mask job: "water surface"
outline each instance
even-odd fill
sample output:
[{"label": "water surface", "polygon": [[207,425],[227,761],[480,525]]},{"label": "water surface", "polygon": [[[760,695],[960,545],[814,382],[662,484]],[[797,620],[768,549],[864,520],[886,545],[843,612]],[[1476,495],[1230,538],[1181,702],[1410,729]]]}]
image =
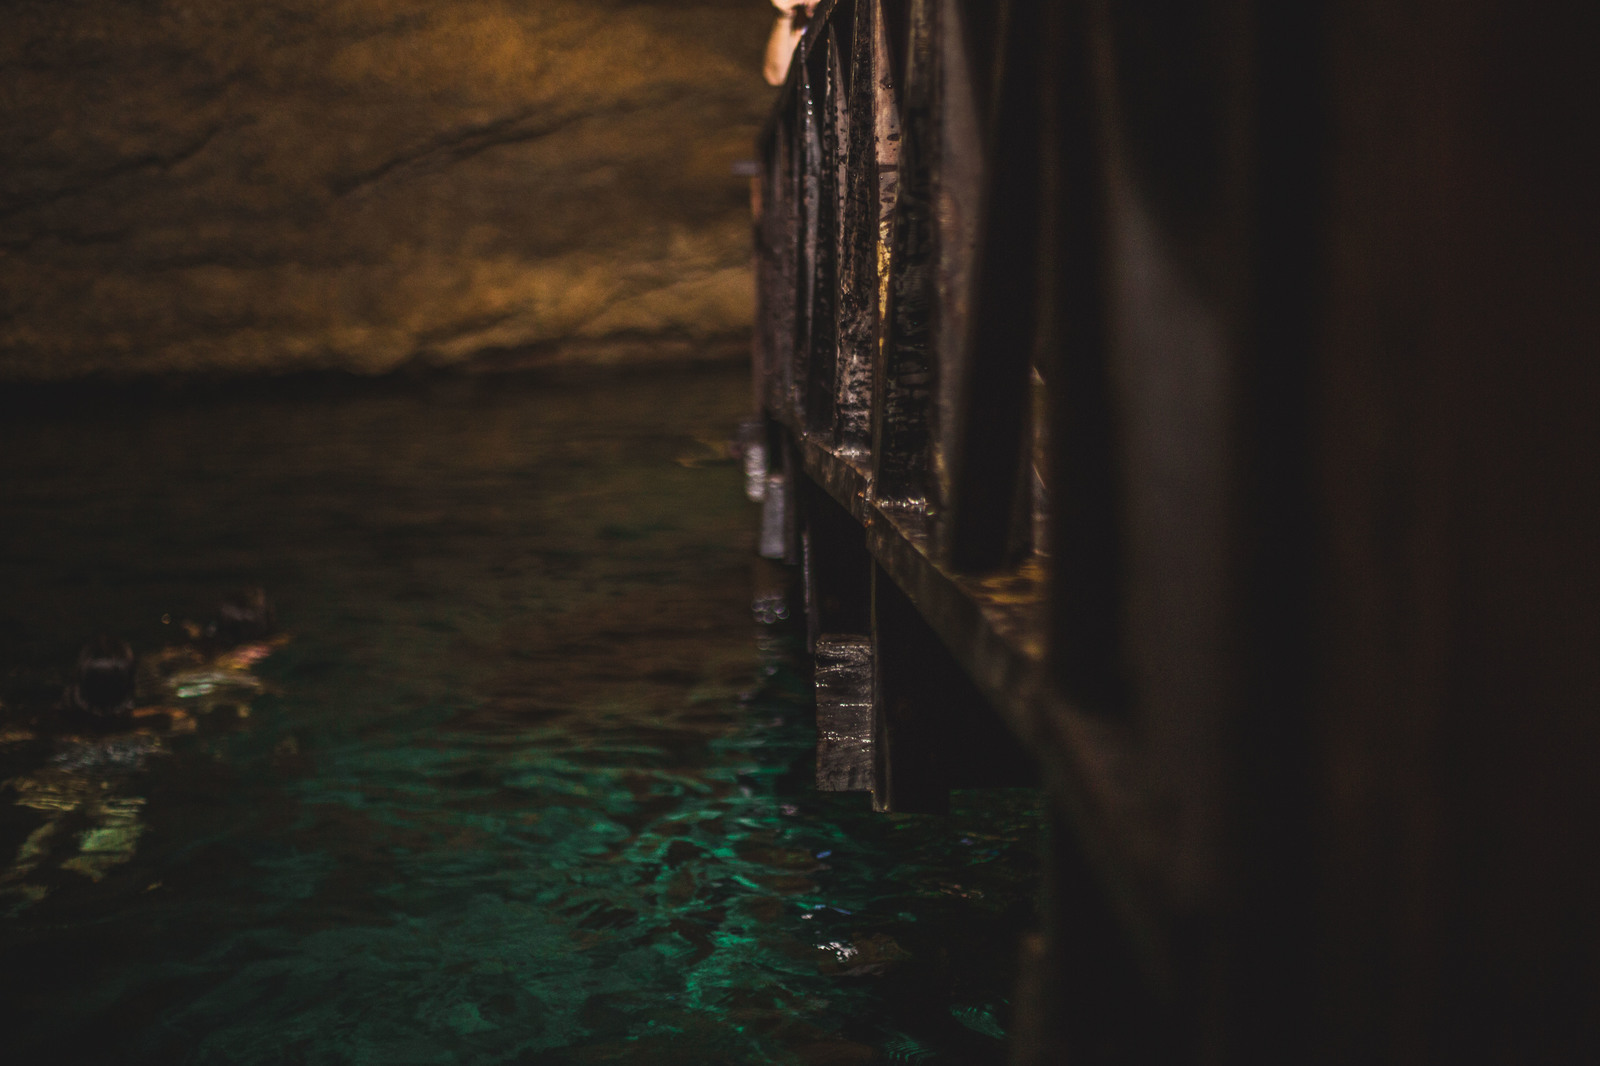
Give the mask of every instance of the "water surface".
[{"label": "water surface", "polygon": [[[461,379],[29,394],[6,401],[0,443],[5,519],[0,528],[0,879],[0,1035],[11,1061],[213,1063],[1001,1063],[1015,939],[1031,918],[1038,819],[1032,792],[959,793],[949,818],[872,816],[863,798],[813,792],[809,690],[793,624],[752,615],[752,513],[723,447],[746,403],[741,373],[703,371],[574,379]],[[82,740],[50,735],[50,715],[79,643],[99,629],[121,633],[145,654],[184,641],[183,621],[204,621],[221,595],[258,584],[270,592],[289,643],[216,688],[169,695],[193,726]]]}]

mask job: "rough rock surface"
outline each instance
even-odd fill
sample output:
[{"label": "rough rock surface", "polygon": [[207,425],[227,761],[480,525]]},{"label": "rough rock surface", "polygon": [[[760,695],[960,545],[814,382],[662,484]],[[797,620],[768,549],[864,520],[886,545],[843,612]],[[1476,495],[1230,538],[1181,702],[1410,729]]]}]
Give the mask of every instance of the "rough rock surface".
[{"label": "rough rock surface", "polygon": [[30,380],[334,368],[369,373],[411,364],[637,358],[710,350],[747,331],[751,313],[747,182],[731,169],[750,149],[771,95],[758,73],[771,7],[753,0],[0,0],[0,378]]}]

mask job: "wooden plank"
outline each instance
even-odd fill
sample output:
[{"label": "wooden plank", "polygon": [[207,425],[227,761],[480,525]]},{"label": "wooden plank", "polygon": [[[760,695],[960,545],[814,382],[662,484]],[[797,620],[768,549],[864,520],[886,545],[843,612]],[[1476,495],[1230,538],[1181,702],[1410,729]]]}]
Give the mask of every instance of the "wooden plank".
[{"label": "wooden plank", "polygon": [[842,199],[839,164],[849,132],[841,127],[844,99],[837,40],[832,23],[822,23],[807,57],[808,116],[805,232],[810,268],[804,386],[804,425],[807,431],[831,440],[835,432],[839,339],[839,236]]},{"label": "wooden plank", "polygon": [[912,0],[909,15],[910,32],[901,113],[901,139],[885,323],[885,342],[873,378],[873,482],[879,496],[913,508],[926,507],[929,494],[929,408],[933,393],[932,314],[936,293],[935,224],[932,181],[935,104],[933,52],[936,0]]},{"label": "wooden plank", "polygon": [[814,662],[818,740],[816,774],[817,787],[822,791],[873,792],[879,788],[874,753],[873,651],[871,639],[864,635],[827,634],[817,638]]},{"label": "wooden plank", "polygon": [[1046,52],[1056,58],[1041,69],[1044,229],[1047,251],[1040,263],[1044,293],[1039,339],[1041,367],[1051,387],[1048,407],[1051,526],[1050,660],[1057,684],[1076,705],[1110,715],[1125,711],[1128,699],[1122,649],[1122,504],[1105,336],[1102,183],[1095,164],[1101,156],[1090,67],[1090,29],[1080,4],[1047,7],[1043,21]]},{"label": "wooden plank", "polygon": [[848,85],[848,134],[845,145],[839,286],[839,341],[834,438],[842,454],[866,455],[871,443],[872,367],[877,353],[879,304],[878,275],[880,213],[878,142],[880,74],[884,67],[880,0],[857,0],[854,6]]},{"label": "wooden plank", "polygon": [[973,249],[972,310],[963,343],[968,352],[952,394],[946,434],[950,486],[941,533],[949,563],[958,570],[978,572],[1014,565],[1034,547],[1031,510],[1033,413],[1029,393],[1038,319],[1041,197],[1039,65],[1043,20],[1036,4],[1008,0],[998,5],[998,52],[988,64],[993,92],[977,104],[986,110],[982,142],[966,150],[984,159],[979,208],[982,214]]}]

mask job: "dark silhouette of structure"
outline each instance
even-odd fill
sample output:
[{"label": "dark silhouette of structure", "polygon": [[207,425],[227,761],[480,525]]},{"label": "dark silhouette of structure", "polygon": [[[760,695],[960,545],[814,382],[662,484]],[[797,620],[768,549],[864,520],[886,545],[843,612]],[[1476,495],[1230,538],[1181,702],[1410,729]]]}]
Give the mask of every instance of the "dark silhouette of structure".
[{"label": "dark silhouette of structure", "polygon": [[131,647],[122,639],[101,633],[84,645],[78,656],[72,678],[64,696],[65,708],[77,716],[96,722],[107,722],[124,719],[132,707],[135,693],[136,657]]},{"label": "dark silhouette of structure", "polygon": [[884,810],[936,810],[950,787],[1006,780],[1020,745],[1047,785],[1056,831],[1042,931],[1026,946],[1013,1047],[1017,1063],[1572,1063],[1600,1061],[1600,884],[1591,852],[1600,833],[1600,369],[1600,221],[1593,7],[1482,0],[1267,4],[1222,0],[835,0],[815,13],[763,137],[752,493],[764,498],[763,552],[804,565],[819,689],[819,782],[871,792]]}]

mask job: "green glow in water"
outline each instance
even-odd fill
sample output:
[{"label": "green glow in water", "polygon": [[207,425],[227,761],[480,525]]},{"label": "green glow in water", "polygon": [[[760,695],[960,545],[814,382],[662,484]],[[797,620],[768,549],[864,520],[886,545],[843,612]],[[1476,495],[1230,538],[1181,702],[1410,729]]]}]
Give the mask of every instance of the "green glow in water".
[{"label": "green glow in water", "polygon": [[[254,670],[265,686],[246,719],[209,715],[194,734],[166,738],[164,755],[103,771],[138,826],[99,826],[92,850],[122,849],[99,882],[45,861],[45,894],[0,923],[0,1014],[11,1046],[61,1061],[241,1063],[1000,1063],[1015,937],[1030,921],[1038,814],[1031,792],[961,793],[948,819],[873,816],[861,796],[818,795],[809,786],[812,728],[795,633],[750,618],[750,515],[733,465],[716,458],[745,395],[738,375],[700,374],[549,389],[509,383],[370,389],[337,396],[160,401],[146,409],[9,423],[0,442],[18,506],[0,538],[8,601],[7,716],[46,701],[85,631],[115,627],[146,648],[173,638],[160,616],[194,616],[217,591],[264,583],[295,639]],[[4,796],[0,845],[14,855],[42,816]],[[12,778],[50,757],[38,744],[0,744],[0,774]]]}]

